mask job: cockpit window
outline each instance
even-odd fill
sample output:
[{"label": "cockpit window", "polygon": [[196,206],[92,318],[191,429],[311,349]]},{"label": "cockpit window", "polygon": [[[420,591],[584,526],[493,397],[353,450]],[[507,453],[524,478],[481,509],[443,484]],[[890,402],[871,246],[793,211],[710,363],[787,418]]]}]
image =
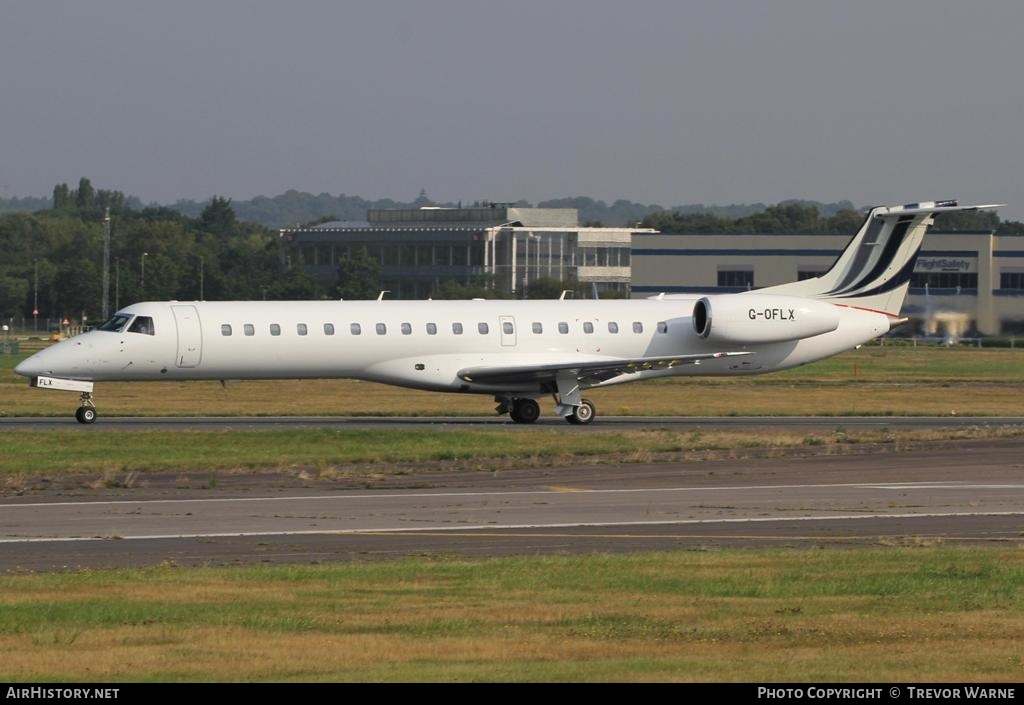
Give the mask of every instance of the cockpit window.
[{"label": "cockpit window", "polygon": [[150,335],[153,336],[155,332],[152,318],[145,316],[137,316],[132,323],[128,330],[128,332]]},{"label": "cockpit window", "polygon": [[131,318],[131,315],[123,314],[115,314],[114,316],[98,327],[98,330],[113,332],[119,332],[123,330]]}]

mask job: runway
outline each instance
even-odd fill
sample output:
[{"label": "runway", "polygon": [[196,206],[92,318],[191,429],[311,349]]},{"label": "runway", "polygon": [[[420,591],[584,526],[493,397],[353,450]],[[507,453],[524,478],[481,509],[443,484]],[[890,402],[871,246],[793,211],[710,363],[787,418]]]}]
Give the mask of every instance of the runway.
[{"label": "runway", "polygon": [[181,490],[170,477],[155,477],[131,489],[37,490],[0,500],[0,570],[155,564],[168,561],[184,565],[329,561],[423,553],[507,554],[518,553],[617,551],[721,545],[833,546],[931,542],[1024,542],[1024,440],[1000,440],[937,444],[933,449],[881,454],[505,470],[498,472],[427,472],[391,478],[368,490],[351,483],[309,481],[302,487],[242,476],[223,488]]},{"label": "runway", "polygon": [[[419,428],[439,429],[450,428],[566,428],[564,419],[552,416],[543,417],[534,425],[524,425],[511,422],[507,416],[463,417],[345,417],[337,416],[199,417],[105,417],[101,414],[95,424],[86,426],[77,423],[73,417],[16,417],[0,418],[0,430],[23,430],[38,431],[78,428],[83,432],[157,430],[367,429],[401,430]],[[730,427],[771,427],[814,429],[843,427],[918,428],[1024,425],[1024,416],[991,417],[861,416],[810,417],[788,416],[740,416],[718,417],[676,416],[599,416],[592,425],[573,427],[576,432],[616,429],[629,430],[657,427],[681,428]]]}]

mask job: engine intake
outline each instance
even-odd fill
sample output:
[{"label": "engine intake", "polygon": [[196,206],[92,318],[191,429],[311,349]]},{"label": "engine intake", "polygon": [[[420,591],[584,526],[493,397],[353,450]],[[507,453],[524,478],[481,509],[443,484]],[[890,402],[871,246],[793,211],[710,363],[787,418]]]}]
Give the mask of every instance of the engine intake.
[{"label": "engine intake", "polygon": [[749,344],[782,342],[808,338],[835,330],[839,326],[840,313],[834,304],[821,301],[796,297],[750,294],[727,295],[703,297],[696,302],[692,316],[694,330],[700,336],[711,341],[739,344]]}]

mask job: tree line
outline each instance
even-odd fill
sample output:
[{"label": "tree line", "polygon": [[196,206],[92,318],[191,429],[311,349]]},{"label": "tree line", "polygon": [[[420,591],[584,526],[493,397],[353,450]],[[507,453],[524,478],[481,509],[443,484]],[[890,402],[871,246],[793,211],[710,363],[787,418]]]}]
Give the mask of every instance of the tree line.
[{"label": "tree line", "polygon": [[[64,183],[54,187],[52,207],[34,212],[12,212],[0,216],[0,316],[4,321],[30,319],[37,301],[40,320],[68,318],[77,321],[100,322],[102,294],[102,259],[106,212],[110,214],[109,306],[111,314],[117,306],[143,300],[313,299],[335,294],[341,282],[325,286],[297,267],[290,267],[288,254],[280,249],[277,232],[256,224],[237,219],[229,199],[215,196],[194,219],[166,207],[155,206],[139,208],[121,192],[94,189],[88,179],[82,179],[74,190]],[[372,260],[355,264],[370,268],[369,280],[362,285],[377,294],[379,274],[374,275]],[[349,281],[347,293],[363,298],[372,292],[355,290]],[[347,262],[340,268],[339,277],[351,266]]]},{"label": "tree line", "polygon": [[[815,208],[824,221],[841,213],[859,211],[852,202],[845,200],[829,203],[807,200],[788,200],[775,205],[757,203],[718,205],[701,203],[668,207],[620,199],[610,202],[584,197],[573,197],[539,201],[537,208],[576,208],[582,224],[630,227],[650,218],[650,222],[666,222],[675,227],[698,228],[686,232],[701,231],[700,224],[721,228],[715,232],[724,232],[722,222],[742,220],[773,209],[800,206],[805,210]],[[291,190],[273,197],[263,196],[232,202],[232,206],[239,220],[256,223],[272,229],[336,220],[365,220],[367,209],[414,208],[424,205],[458,207],[464,204],[431,200],[423,190],[415,199],[408,201],[385,199],[372,200],[345,194],[312,193]],[[80,182],[78,190],[62,185],[55,187],[52,200],[45,198],[0,198],[0,214],[15,211],[39,211],[57,203],[62,208],[72,205],[80,208],[103,204],[104,199],[118,192],[92,191]],[[193,219],[199,218],[210,201],[179,200],[164,207]],[[161,208],[159,204],[144,205],[138,197],[118,195],[132,211],[141,211],[147,208]],[[998,225],[1001,232],[1018,232],[1006,223]],[[531,203],[519,199],[512,205],[531,208]],[[980,224],[974,229],[983,229]]]}]

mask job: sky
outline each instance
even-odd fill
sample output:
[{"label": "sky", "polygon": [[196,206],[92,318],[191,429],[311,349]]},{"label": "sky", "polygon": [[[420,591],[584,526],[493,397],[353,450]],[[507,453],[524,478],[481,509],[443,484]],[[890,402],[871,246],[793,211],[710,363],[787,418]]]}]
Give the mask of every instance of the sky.
[{"label": "sky", "polygon": [[1000,216],[1024,221],[1024,4],[1016,0],[891,0],[887,2],[618,0],[293,0],[286,3],[257,0],[0,1],[0,196],[48,196],[54,184],[88,176],[94,185],[164,203],[220,195],[241,199],[296,190],[411,200],[423,189],[436,201],[536,201],[571,196],[668,204],[850,200],[861,206],[953,198],[962,202],[1009,203]]}]

